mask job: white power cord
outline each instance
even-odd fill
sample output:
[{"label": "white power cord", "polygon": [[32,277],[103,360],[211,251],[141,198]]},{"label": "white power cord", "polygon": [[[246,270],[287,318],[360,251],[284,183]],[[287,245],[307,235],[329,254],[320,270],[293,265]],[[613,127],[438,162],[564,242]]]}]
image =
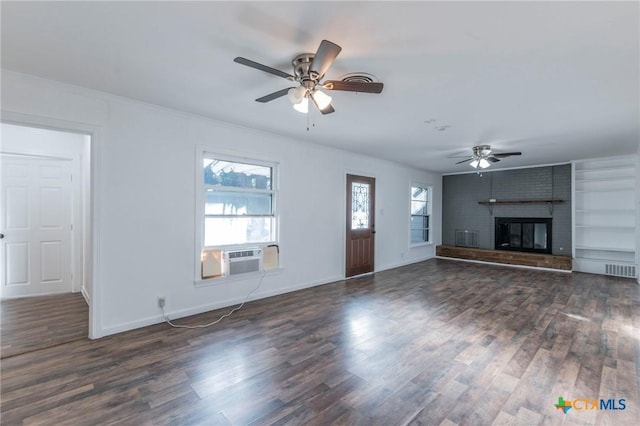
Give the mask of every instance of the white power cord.
[{"label": "white power cord", "polygon": [[162,314],[164,318],[166,323],[172,327],[177,328],[196,329],[209,327],[218,323],[223,319],[230,316],[235,312],[241,309],[248,300],[253,293],[259,289],[266,274],[265,272],[260,279],[257,286],[251,291],[247,295],[240,305],[230,311],[211,323],[193,326],[185,325],[174,324],[169,318],[166,314],[164,310],[164,306],[161,307]]}]

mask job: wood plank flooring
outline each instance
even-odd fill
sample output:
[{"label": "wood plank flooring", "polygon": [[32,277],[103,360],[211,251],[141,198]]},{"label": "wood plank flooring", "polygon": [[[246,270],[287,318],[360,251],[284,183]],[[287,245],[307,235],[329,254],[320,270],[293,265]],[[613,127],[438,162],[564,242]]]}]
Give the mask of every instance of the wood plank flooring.
[{"label": "wood plank flooring", "polygon": [[69,293],[65,294],[2,300],[0,307],[0,328],[1,342],[0,357],[5,358],[11,356],[81,339],[87,339],[88,333],[88,306],[81,293]]},{"label": "wood plank flooring", "polygon": [[[470,425],[509,424],[540,425],[635,424],[640,416],[639,380],[640,362],[640,288],[633,280],[578,273],[570,274],[467,263],[443,259],[434,260],[253,302],[212,328],[193,330],[177,329],[161,324],[93,341],[78,341],[4,359],[1,366],[1,420],[3,425],[25,424],[224,425],[344,424],[365,425]],[[560,396],[569,401],[580,399],[625,399],[626,410],[570,410],[565,414],[554,406]],[[209,322],[228,310],[221,310],[177,321],[194,325]]]}]

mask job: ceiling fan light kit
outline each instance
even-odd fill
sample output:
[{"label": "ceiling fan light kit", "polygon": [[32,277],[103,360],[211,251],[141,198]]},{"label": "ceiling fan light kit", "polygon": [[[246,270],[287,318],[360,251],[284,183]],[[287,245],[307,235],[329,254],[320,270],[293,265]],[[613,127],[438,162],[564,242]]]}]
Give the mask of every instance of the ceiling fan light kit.
[{"label": "ceiling fan light kit", "polygon": [[293,108],[297,111],[305,114],[308,113],[308,98],[304,97],[300,102],[296,103],[294,103]]},{"label": "ceiling fan light kit", "polygon": [[256,69],[299,83],[297,87],[283,89],[257,99],[257,102],[265,103],[286,95],[293,104],[294,109],[304,113],[308,112],[309,98],[322,114],[329,114],[335,111],[331,103],[333,98],[319,89],[368,93],[382,93],[383,83],[370,81],[356,80],[350,81],[330,80],[320,83],[323,77],[342,49],[339,45],[323,39],[315,54],[307,53],[298,55],[292,60],[293,75],[242,57],[235,57],[234,62]]}]

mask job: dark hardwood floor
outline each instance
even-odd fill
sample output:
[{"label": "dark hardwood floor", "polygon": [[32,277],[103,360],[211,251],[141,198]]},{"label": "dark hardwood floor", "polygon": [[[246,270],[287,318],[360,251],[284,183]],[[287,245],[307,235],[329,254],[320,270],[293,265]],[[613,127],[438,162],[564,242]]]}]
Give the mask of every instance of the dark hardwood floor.
[{"label": "dark hardwood floor", "polygon": [[87,339],[89,315],[88,306],[81,293],[64,294],[3,300],[0,305],[0,335],[1,340],[0,357],[4,358],[77,340]]},{"label": "dark hardwood floor", "polygon": [[[581,425],[590,424],[632,425],[639,419],[640,323],[640,288],[633,280],[585,274],[538,271],[434,259],[421,263],[253,302],[216,326],[196,330],[174,329],[161,324],[93,341],[77,341],[4,359],[1,368],[1,424],[245,425],[298,424],[426,425],[547,424]],[[625,399],[625,410],[580,410],[580,403],[565,414],[554,406],[561,395],[567,402],[579,399]],[[192,324],[210,322],[227,309],[177,321]]]}]

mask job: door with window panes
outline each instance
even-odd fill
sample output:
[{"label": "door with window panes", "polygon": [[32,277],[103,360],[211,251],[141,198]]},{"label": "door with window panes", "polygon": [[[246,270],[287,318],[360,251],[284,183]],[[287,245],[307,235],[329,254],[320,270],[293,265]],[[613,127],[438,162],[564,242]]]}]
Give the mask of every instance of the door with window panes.
[{"label": "door with window panes", "polygon": [[368,273],[374,271],[375,221],[375,178],[347,174],[346,238],[346,267],[345,276],[348,277]]}]

